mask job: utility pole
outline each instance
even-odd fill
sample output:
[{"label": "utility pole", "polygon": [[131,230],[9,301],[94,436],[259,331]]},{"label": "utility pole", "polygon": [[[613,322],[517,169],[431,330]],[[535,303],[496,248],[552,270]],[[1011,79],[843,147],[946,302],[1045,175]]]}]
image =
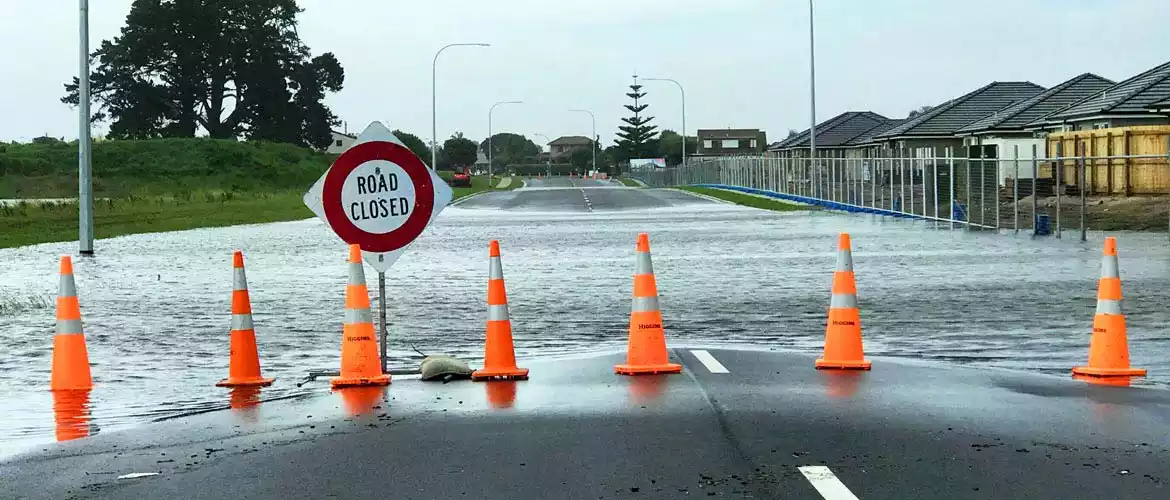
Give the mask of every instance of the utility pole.
[{"label": "utility pole", "polygon": [[88,36],[89,38],[88,13],[88,0],[79,0],[79,85],[78,89],[79,117],[78,159],[79,165],[79,243],[81,255],[93,255],[94,233],[92,182],[91,176],[92,160],[91,118],[90,107],[91,96]]}]

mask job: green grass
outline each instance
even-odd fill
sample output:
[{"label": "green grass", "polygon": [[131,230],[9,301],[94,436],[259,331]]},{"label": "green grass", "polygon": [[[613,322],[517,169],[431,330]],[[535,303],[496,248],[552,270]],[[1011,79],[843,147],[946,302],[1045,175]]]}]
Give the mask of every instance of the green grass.
[{"label": "green grass", "polygon": [[810,210],[812,207],[790,203],[774,199],[761,197],[727,190],[689,186],[682,186],[677,189],[679,189],[716,198],[740,205],[756,208],[777,211],[793,211]]},{"label": "green grass", "polygon": [[[106,198],[159,195],[179,195],[199,191],[240,192],[275,192],[307,189],[333,161],[335,156],[292,145],[263,142],[242,142],[202,138],[174,138],[130,141],[108,140],[94,142],[92,171],[95,197]],[[50,198],[73,197],[77,196],[77,143],[54,142],[46,144],[0,144],[0,198]]]},{"label": "green grass", "polygon": [[[95,236],[100,239],[129,234],[171,231],[205,227],[218,227],[242,224],[297,220],[313,217],[312,213],[303,203],[301,190],[269,193],[197,192],[178,197],[163,196],[112,198],[96,201],[94,205]],[[4,248],[50,242],[76,241],[78,230],[78,208],[74,202],[66,203],[24,203],[0,208],[0,248]]]},{"label": "green grass", "polygon": [[632,179],[624,177],[619,178],[619,180],[623,185],[630,187],[641,187],[643,185]]},{"label": "green grass", "polygon": [[[242,224],[276,222],[312,218],[313,214],[303,203],[303,190],[274,192],[233,192],[211,191],[185,192],[179,195],[135,196],[95,200],[94,211],[95,236],[99,239],[131,234],[172,231],[206,227],[220,227]],[[75,202],[62,203],[46,202],[25,202],[0,208],[0,249],[42,243],[76,240],[78,229],[78,208]],[[477,176],[472,179],[472,188],[453,188],[455,199],[488,189],[486,176]],[[518,187],[519,183],[514,181],[506,190]]]}]

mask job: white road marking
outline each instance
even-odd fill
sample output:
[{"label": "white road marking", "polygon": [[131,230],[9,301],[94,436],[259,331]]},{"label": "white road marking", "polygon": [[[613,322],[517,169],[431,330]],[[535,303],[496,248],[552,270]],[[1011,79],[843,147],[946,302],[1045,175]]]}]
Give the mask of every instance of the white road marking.
[{"label": "white road marking", "polygon": [[144,477],[154,476],[160,474],[157,472],[141,472],[139,473],[131,473],[122,475],[117,477],[118,480],[127,479],[132,479]]},{"label": "white road marking", "polygon": [[804,466],[798,468],[799,470],[825,500],[859,500],[833,473],[828,467],[822,466]]},{"label": "white road marking", "polygon": [[589,199],[584,189],[581,189],[585,204],[588,211],[592,212],[593,208]]},{"label": "white road marking", "polygon": [[691,350],[691,352],[711,373],[720,374],[729,373],[729,370],[716,359],[706,350]]}]

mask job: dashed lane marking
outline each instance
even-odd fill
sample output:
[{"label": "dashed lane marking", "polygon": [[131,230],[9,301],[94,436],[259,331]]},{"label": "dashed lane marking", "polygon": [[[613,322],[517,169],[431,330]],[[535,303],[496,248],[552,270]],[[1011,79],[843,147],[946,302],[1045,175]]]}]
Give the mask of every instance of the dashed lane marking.
[{"label": "dashed lane marking", "polygon": [[588,211],[592,213],[593,209],[591,202],[588,197],[587,194],[584,189],[581,189],[582,195],[584,199],[585,205]]},{"label": "dashed lane marking", "polygon": [[729,373],[729,370],[716,359],[706,350],[691,350],[691,352],[712,374],[724,374]]},{"label": "dashed lane marking", "polygon": [[835,475],[827,466],[804,466],[797,468],[825,500],[859,500]]}]

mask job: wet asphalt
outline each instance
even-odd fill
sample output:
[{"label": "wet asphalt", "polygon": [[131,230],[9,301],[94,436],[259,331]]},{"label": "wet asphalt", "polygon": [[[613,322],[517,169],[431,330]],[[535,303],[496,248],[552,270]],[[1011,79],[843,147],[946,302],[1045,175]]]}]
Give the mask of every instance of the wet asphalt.
[{"label": "wet asphalt", "polygon": [[[1170,467],[1170,394],[1160,390],[1096,386],[1068,379],[994,369],[961,368],[875,357],[873,372],[828,372],[814,370],[811,355],[718,349],[708,351],[729,373],[715,373],[689,349],[672,349],[672,360],[685,365],[683,374],[630,377],[614,375],[611,367],[624,359],[618,354],[571,360],[519,360],[532,371],[530,381],[433,383],[398,379],[387,389],[330,392],[322,386],[307,398],[260,403],[244,402],[234,408],[68,443],[45,452],[0,464],[0,498],[152,499],[293,498],[555,498],[576,499],[672,498],[846,499],[819,493],[800,467],[823,466],[856,498],[868,500],[965,499],[1165,499]],[[157,475],[117,479],[137,472]]]}]

